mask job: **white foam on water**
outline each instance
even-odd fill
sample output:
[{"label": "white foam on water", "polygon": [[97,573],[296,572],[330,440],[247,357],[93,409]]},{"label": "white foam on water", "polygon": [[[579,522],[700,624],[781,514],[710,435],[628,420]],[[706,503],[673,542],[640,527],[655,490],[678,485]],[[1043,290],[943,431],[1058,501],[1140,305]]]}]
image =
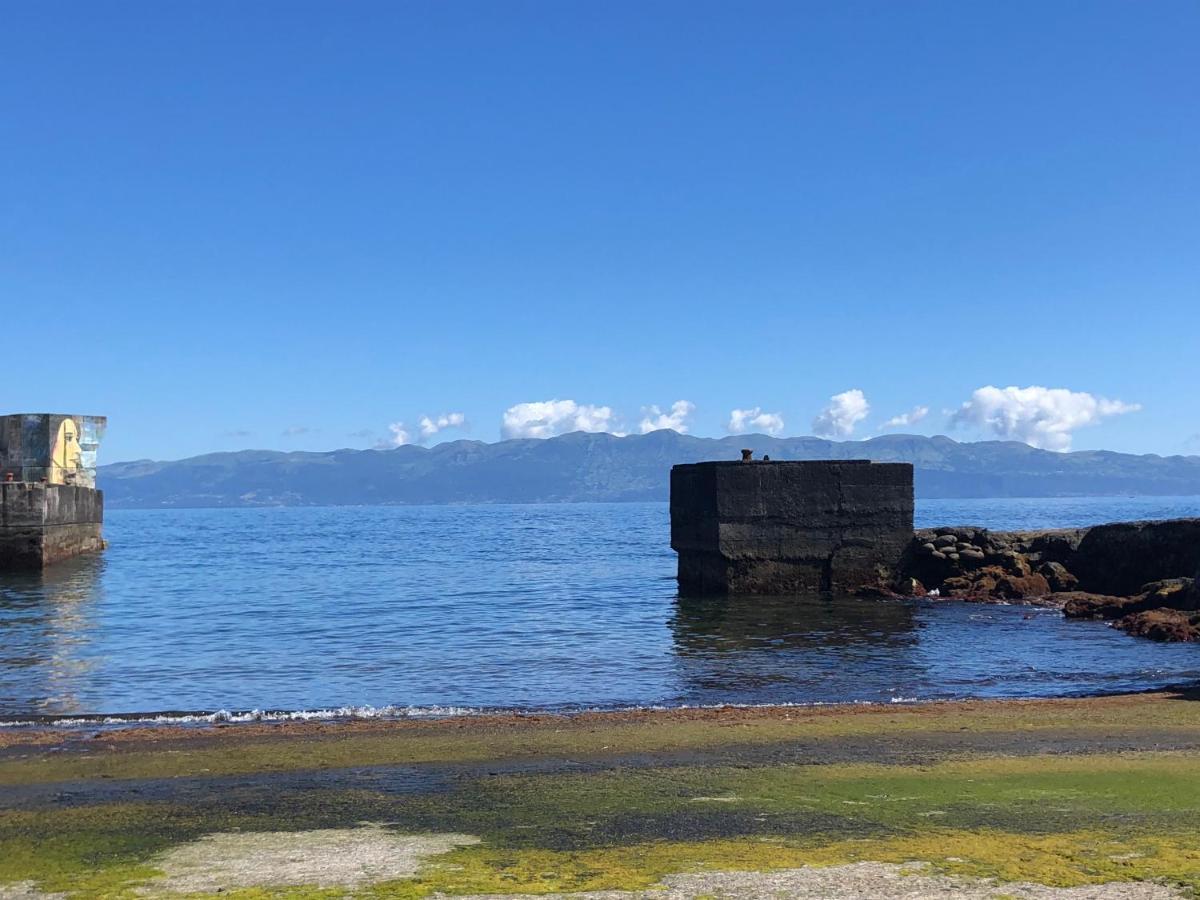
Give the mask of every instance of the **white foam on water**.
[{"label": "white foam on water", "polygon": [[128,727],[162,725],[171,726],[380,719],[437,719],[494,715],[520,716],[561,715],[567,716],[593,713],[660,712],[688,710],[755,709],[800,709],[843,706],[875,705],[879,703],[912,704],[927,702],[915,697],[892,697],[875,700],[790,702],[684,704],[650,704],[611,707],[597,706],[562,708],[499,708],[444,706],[411,706],[389,705],[378,707],[368,705],[304,710],[266,710],[195,712],[134,713],[117,715],[79,715],[6,720],[0,722],[0,728],[41,727]]}]

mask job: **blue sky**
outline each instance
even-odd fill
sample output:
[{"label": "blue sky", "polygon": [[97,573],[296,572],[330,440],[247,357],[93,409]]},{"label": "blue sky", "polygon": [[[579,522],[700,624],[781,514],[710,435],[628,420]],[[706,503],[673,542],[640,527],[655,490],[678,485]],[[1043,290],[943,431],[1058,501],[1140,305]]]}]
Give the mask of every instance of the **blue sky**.
[{"label": "blue sky", "polygon": [[638,432],[647,406],[692,403],[682,427],[706,436],[757,423],[791,434],[817,429],[864,438],[913,408],[929,412],[905,432],[1024,437],[1047,446],[1167,453],[1200,452],[1200,8],[1195,2],[801,3],[211,2],[9,4],[0,36],[0,291],[7,320],[3,411],[71,410],[111,417],[103,459],[169,458],[238,447],[321,449],[420,438],[421,415],[448,423],[427,439],[498,438],[505,433],[553,433],[575,425]]}]

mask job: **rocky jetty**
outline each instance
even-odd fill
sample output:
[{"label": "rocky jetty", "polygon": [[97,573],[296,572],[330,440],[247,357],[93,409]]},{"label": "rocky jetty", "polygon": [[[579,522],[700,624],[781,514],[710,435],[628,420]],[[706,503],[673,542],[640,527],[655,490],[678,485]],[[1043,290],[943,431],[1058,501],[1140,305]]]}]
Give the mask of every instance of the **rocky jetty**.
[{"label": "rocky jetty", "polygon": [[1061,608],[1067,617],[1109,620],[1129,634],[1160,640],[1200,641],[1200,518],[1106,524],[1089,528],[1022,532],[996,532],[974,527],[947,527],[917,531],[899,566],[899,579],[889,590],[907,597],[936,591],[939,596],[985,602],[1010,602]]}]

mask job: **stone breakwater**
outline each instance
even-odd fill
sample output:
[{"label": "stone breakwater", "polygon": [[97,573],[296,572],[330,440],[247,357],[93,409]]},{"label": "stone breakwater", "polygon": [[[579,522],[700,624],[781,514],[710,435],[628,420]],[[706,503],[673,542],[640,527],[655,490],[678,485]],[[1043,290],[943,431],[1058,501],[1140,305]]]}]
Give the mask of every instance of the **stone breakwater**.
[{"label": "stone breakwater", "polygon": [[1014,602],[1061,608],[1068,617],[1110,620],[1129,634],[1169,641],[1200,641],[1200,519],[1112,523],[1088,528],[1023,532],[996,532],[969,526],[943,527],[916,531],[897,568],[900,576],[892,586],[862,588],[863,595],[889,593],[921,597],[935,591],[938,596],[985,602]]}]

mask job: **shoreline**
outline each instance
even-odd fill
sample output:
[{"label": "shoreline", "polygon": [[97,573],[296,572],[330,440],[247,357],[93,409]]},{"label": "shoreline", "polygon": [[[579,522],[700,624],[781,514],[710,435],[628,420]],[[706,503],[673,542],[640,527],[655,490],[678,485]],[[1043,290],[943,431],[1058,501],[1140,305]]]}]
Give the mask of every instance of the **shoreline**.
[{"label": "shoreline", "polygon": [[943,706],[1063,703],[1124,697],[1200,693],[1200,678],[1131,689],[1026,697],[970,697],[921,699],[895,698],[889,701],[817,701],[773,703],[652,704],[628,706],[542,707],[529,708],[434,706],[425,707],[373,706],[334,707],[291,710],[174,710],[135,712],[31,715],[0,715],[0,746],[4,746],[4,734],[31,731],[121,730],[130,728],[142,732],[152,729],[188,731],[218,728],[314,724],[352,726],[371,722],[383,726],[394,724],[457,721],[488,723],[542,720],[618,719],[650,717],[673,718],[726,712],[733,713],[759,711],[768,716],[794,713],[798,711],[865,712],[918,707]]},{"label": "shoreline", "polygon": [[135,714],[106,716],[52,717],[45,721],[26,719],[0,722],[0,750],[45,738],[89,736],[110,741],[152,741],[167,738],[261,736],[299,737],[334,733],[415,735],[423,731],[451,729],[462,732],[570,727],[574,728],[665,725],[686,723],[737,724],[834,719],[893,715],[901,712],[934,717],[951,714],[1032,712],[1039,715],[1147,701],[1154,702],[1170,699],[1200,700],[1200,680],[1141,689],[1054,697],[966,698],[877,702],[826,702],[786,704],[728,704],[569,709],[485,709],[431,715],[341,715],[339,711],[311,711],[272,713],[245,712],[246,719],[209,718],[222,713],[178,713],[189,721],[174,721],[171,714]]}]

